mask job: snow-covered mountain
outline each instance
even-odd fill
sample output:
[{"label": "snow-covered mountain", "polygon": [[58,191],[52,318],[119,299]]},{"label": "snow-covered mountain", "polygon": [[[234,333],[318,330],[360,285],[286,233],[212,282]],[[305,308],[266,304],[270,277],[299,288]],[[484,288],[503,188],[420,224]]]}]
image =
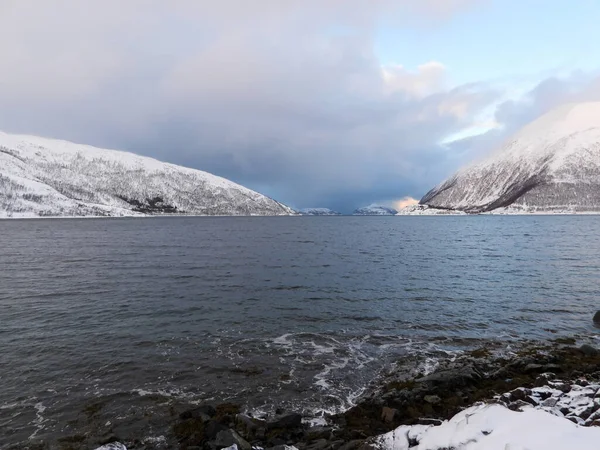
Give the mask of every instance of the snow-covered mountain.
[{"label": "snow-covered mountain", "polygon": [[154,159],[120,151],[102,149],[68,142],[31,136],[11,135],[0,132],[0,217],[77,216],[123,216],[165,214],[218,215],[295,215],[292,209],[263,195],[223,178],[201,171],[161,162]]},{"label": "snow-covered mountain", "polygon": [[353,215],[359,215],[363,216],[368,215],[395,215],[399,212],[394,209],[389,207],[378,205],[372,205],[356,209],[353,213]]},{"label": "snow-covered mountain", "polygon": [[341,213],[332,210],[328,208],[304,208],[306,209],[302,209],[299,211],[302,215],[321,216],[334,216],[341,215]]},{"label": "snow-covered mountain", "polygon": [[460,171],[425,195],[420,203],[435,208],[459,210],[469,212],[486,212],[495,210],[509,212],[600,212],[600,103],[588,102],[565,105],[551,111],[528,125],[506,142],[504,146],[486,159]]},{"label": "snow-covered mountain", "polygon": [[397,215],[436,215],[462,215],[466,214],[465,212],[456,210],[442,209],[432,208],[426,205],[411,205],[403,208],[399,209]]}]

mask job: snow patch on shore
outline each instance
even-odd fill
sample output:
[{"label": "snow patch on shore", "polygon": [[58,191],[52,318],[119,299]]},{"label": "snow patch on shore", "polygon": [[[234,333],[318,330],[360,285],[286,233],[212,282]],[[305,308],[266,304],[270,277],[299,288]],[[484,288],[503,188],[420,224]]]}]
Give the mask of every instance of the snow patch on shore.
[{"label": "snow patch on shore", "polygon": [[498,404],[479,404],[465,410],[439,426],[402,426],[375,439],[375,446],[384,450],[440,450],[452,448],[458,450],[564,450],[568,449],[587,450],[598,450],[600,440],[600,428],[579,426],[570,421],[553,415],[545,411],[531,407],[525,409],[521,412],[516,412]]}]

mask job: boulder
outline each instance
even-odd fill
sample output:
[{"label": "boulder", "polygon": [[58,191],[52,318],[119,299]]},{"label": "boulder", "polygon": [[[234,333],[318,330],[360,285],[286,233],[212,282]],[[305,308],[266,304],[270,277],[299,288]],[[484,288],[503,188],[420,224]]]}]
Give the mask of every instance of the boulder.
[{"label": "boulder", "polygon": [[427,395],[425,396],[424,397],[424,401],[430,404],[438,404],[441,402],[441,398],[439,396],[435,395]]},{"label": "boulder", "polygon": [[214,420],[207,423],[204,429],[204,433],[207,439],[210,440],[215,439],[219,432],[227,430],[228,428],[224,425],[217,421]]},{"label": "boulder", "polygon": [[260,428],[266,428],[266,421],[261,420],[250,417],[244,414],[238,414],[235,418],[236,424],[236,428],[243,433],[253,434]]},{"label": "boulder", "polygon": [[472,385],[474,382],[482,379],[482,375],[472,366],[466,366],[457,368],[440,371],[424,377],[417,380],[416,382],[433,384],[434,385],[447,387],[453,389],[460,388]]},{"label": "boulder", "polygon": [[271,421],[267,422],[267,429],[296,429],[302,427],[302,415],[296,413],[292,413],[283,415]]},{"label": "boulder", "polygon": [[185,411],[180,414],[180,419],[184,420],[194,418],[200,418],[206,421],[215,416],[216,411],[214,407],[210,405],[204,405]]},{"label": "boulder", "polygon": [[594,324],[599,325],[600,327],[600,311],[598,311],[594,314],[593,319]]},{"label": "boulder", "polygon": [[221,449],[229,447],[236,445],[239,450],[252,450],[252,446],[237,433],[234,430],[228,429],[219,432],[216,437],[215,441],[215,445],[217,449]]},{"label": "boulder", "polygon": [[597,349],[592,346],[587,344],[583,344],[579,349],[584,355],[589,357],[594,356],[596,356],[600,353]]},{"label": "boulder", "polygon": [[359,448],[363,443],[365,441],[361,440],[352,440],[342,445],[338,450],[355,450]]},{"label": "boulder", "polygon": [[389,424],[393,423],[399,412],[397,409],[395,409],[387,407],[383,407],[382,409],[381,418],[384,422]]},{"label": "boulder", "polygon": [[332,428],[323,426],[316,426],[312,427],[305,431],[304,436],[308,441],[312,441],[320,439],[330,439],[332,432]]},{"label": "boulder", "polygon": [[429,418],[419,418],[417,422],[420,425],[426,425],[439,426],[443,424],[443,422],[441,419]]}]

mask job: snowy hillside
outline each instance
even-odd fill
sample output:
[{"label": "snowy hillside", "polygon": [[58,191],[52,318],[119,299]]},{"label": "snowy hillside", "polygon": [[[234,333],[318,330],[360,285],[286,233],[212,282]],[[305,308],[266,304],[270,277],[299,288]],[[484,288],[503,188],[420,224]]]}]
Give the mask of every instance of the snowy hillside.
[{"label": "snowy hillside", "polygon": [[334,216],[341,215],[341,213],[332,210],[328,208],[306,208],[299,211],[302,215],[323,216]]},{"label": "snowy hillside", "polygon": [[443,209],[438,209],[429,207],[426,205],[411,205],[403,208],[399,209],[397,215],[401,216],[404,215],[462,215],[467,214],[462,211]]},{"label": "snowy hillside", "polygon": [[216,215],[287,215],[294,214],[293,210],[265,196],[225,179],[202,171],[191,169],[120,151],[102,149],[68,142],[37,137],[5,134],[0,132],[0,217],[79,216],[124,216],[166,214]]},{"label": "snowy hillside", "polygon": [[510,206],[510,212],[600,212],[600,103],[579,103],[565,105],[548,113],[525,127],[505,144],[502,148],[483,161],[461,170],[423,197],[421,204],[436,208],[460,210],[470,212],[486,212]]},{"label": "snowy hillside", "polygon": [[387,207],[378,205],[371,205],[369,206],[360,208],[354,211],[352,215],[396,215],[398,211],[392,208]]}]

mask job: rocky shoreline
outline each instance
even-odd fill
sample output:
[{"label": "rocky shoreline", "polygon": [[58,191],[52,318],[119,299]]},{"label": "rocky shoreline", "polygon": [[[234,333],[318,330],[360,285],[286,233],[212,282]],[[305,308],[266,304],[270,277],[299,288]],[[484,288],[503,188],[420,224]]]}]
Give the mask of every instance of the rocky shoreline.
[{"label": "rocky shoreline", "polygon": [[[481,348],[441,362],[433,374],[408,376],[404,370],[391,370],[349,410],[339,414],[323,417],[319,425],[297,413],[280,411],[273,417],[253,417],[243,412],[237,404],[174,405],[170,407],[172,421],[167,434],[151,441],[140,436],[123,436],[109,426],[100,433],[66,436],[53,444],[39,442],[32,445],[8,448],[37,450],[48,449],[70,450],[95,448],[110,449],[142,449],[177,448],[191,450],[218,450],[236,445],[239,450],[265,449],[286,450],[286,445],[301,450],[365,450],[388,447],[380,436],[402,426],[438,427],[462,411],[479,402],[502,405],[512,411],[522,411],[528,408],[536,408],[584,427],[600,427],[600,351],[588,345],[575,346],[575,339],[558,339],[552,342],[522,344],[518,350],[506,352],[490,346]],[[408,447],[418,446],[416,438]]]}]

